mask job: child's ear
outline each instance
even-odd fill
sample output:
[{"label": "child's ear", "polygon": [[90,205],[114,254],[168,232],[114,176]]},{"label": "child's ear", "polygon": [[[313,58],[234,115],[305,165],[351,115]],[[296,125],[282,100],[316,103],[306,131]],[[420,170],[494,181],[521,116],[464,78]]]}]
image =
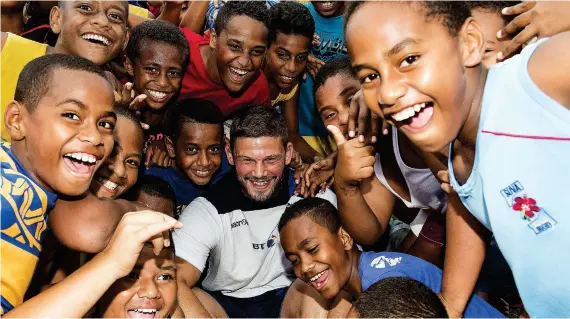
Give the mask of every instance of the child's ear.
[{"label": "child's ear", "polygon": [[53,33],[58,34],[61,32],[61,9],[57,6],[52,7],[52,8],[50,12],[50,23],[51,29]]},{"label": "child's ear", "polygon": [[126,49],[130,38],[130,34],[131,32],[129,27],[127,27],[125,33],[125,40],[123,44],[123,47],[122,51],[123,53]]},{"label": "child's ear", "polygon": [[165,139],[165,143],[168,155],[172,158],[175,158],[175,151],[174,144],[170,137],[169,136],[165,136],[164,139]]},{"label": "child's ear", "polygon": [[229,164],[233,166],[235,165],[231,148],[229,140],[227,137],[224,137],[224,145],[225,151]]},{"label": "child's ear", "polygon": [[12,141],[19,141],[24,139],[26,135],[26,131],[24,122],[23,118],[29,114],[25,106],[16,101],[11,101],[7,106],[5,113],[4,122]]},{"label": "child's ear", "polygon": [[293,154],[294,150],[292,143],[288,142],[286,146],[286,154],[285,165],[289,165],[292,159]]},{"label": "child's ear", "polygon": [[217,35],[214,29],[211,29],[210,36],[210,40],[209,45],[211,49],[215,49],[217,41]]},{"label": "child's ear", "polygon": [[124,65],[125,69],[130,76],[134,76],[134,73],[133,66],[132,62],[129,57],[125,57]]},{"label": "child's ear", "polygon": [[484,47],[484,37],[480,27],[477,23],[474,18],[471,17],[466,20],[458,34],[459,39],[462,52],[462,57],[463,63],[465,67],[472,67],[476,66],[482,62],[485,48]]},{"label": "child's ear", "polygon": [[351,236],[345,230],[342,226],[341,226],[338,231],[338,235],[342,242],[345,250],[351,250],[353,246],[353,240]]}]

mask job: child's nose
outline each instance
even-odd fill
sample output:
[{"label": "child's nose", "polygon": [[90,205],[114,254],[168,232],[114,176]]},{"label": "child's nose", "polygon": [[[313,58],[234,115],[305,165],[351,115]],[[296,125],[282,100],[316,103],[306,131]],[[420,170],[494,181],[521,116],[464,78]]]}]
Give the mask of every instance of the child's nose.
[{"label": "child's nose", "polygon": [[140,278],[139,281],[139,288],[137,292],[137,296],[141,298],[155,299],[160,298],[161,298],[161,295],[157,285],[153,278]]},{"label": "child's nose", "polygon": [[380,83],[376,93],[377,93],[377,99],[380,104],[390,105],[394,105],[397,101],[407,93],[407,87],[401,77],[395,74],[387,74]]}]

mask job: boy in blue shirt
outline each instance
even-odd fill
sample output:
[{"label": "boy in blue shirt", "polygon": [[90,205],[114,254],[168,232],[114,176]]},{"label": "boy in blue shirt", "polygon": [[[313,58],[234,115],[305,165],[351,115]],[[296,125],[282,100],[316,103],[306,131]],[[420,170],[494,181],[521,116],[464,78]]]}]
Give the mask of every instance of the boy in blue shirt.
[{"label": "boy in blue shirt", "polygon": [[230,166],[222,155],[223,147],[223,124],[224,118],[222,113],[216,105],[208,101],[200,99],[186,99],[179,102],[169,119],[172,138],[166,136],[166,146],[170,157],[174,158],[175,166],[166,168],[154,167],[146,170],[145,175],[154,175],[167,181],[174,190],[176,197],[176,217],[180,214],[187,205],[221,177],[225,172],[229,171]]},{"label": "boy in blue shirt", "polygon": [[1,296],[2,314],[23,303],[23,297],[33,275],[47,227],[47,215],[54,205],[58,195],[77,196],[87,191],[94,173],[109,155],[113,147],[113,131],[117,117],[113,110],[114,100],[113,88],[100,68],[86,59],[69,55],[51,54],[34,59],[20,72],[14,100],[8,104],[4,120],[12,142],[11,147],[3,142],[1,152],[1,252],[2,260]]},{"label": "boy in blue shirt", "polygon": [[[426,261],[409,255],[392,252],[361,252],[353,244],[353,240],[341,225],[341,220],[335,207],[319,198],[308,198],[297,202],[287,208],[280,221],[278,228],[280,232],[281,242],[287,259],[293,264],[295,275],[318,291],[321,296],[327,299],[334,299],[343,290],[349,294],[353,299],[357,298],[373,284],[389,277],[408,277],[416,280],[427,286],[435,293],[439,293],[441,288],[442,271],[434,265]],[[465,317],[470,318],[500,318],[504,316],[478,296],[473,295],[466,308]]]},{"label": "boy in blue shirt", "polygon": [[345,2],[339,1],[324,2],[318,1],[311,1],[307,6],[315,22],[315,32],[319,38],[319,44],[312,46],[307,66],[308,72],[311,75],[306,74],[305,80],[300,82],[299,92],[298,109],[299,133],[312,148],[323,155],[328,155],[331,151],[328,139],[328,133],[322,123],[315,109],[313,87],[314,77],[319,68],[326,63],[333,60],[347,55],[347,49],[344,40],[342,25],[344,20]]}]

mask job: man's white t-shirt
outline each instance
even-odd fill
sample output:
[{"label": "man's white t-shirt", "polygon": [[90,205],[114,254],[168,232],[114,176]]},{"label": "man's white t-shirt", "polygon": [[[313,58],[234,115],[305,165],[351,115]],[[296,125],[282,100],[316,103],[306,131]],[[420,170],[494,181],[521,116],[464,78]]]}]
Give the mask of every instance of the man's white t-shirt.
[{"label": "man's white t-shirt", "polygon": [[[290,186],[292,179],[284,178],[276,195],[264,203],[255,202],[242,193],[240,184],[233,171],[225,176],[205,194],[191,202],[180,215],[179,220],[184,224],[183,228],[174,231],[173,238],[177,255],[190,263],[202,272],[208,261],[208,271],[202,285],[206,290],[220,292],[231,297],[244,298],[258,296],[268,291],[289,286],[295,278],[290,263],[286,258],[280,243],[280,236],[277,228],[280,218],[286,207],[303,198],[291,195]],[[332,191],[328,190],[318,196],[328,200],[336,206],[336,196]]]}]

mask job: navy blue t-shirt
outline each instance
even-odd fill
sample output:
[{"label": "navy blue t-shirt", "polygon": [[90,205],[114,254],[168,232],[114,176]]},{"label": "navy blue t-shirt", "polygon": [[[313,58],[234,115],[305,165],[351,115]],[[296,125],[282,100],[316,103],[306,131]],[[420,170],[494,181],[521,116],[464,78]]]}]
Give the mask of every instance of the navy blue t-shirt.
[{"label": "navy blue t-shirt", "polygon": [[[392,252],[363,252],[360,257],[359,270],[363,292],[373,284],[383,279],[390,277],[407,277],[419,281],[436,293],[441,292],[442,271],[436,266],[428,262],[410,255]],[[478,296],[474,294],[469,301],[464,312],[464,318],[504,318],[505,316]]]},{"label": "navy blue t-shirt", "polygon": [[197,185],[184,174],[180,173],[176,168],[172,167],[163,168],[161,167],[151,167],[145,171],[145,175],[150,175],[158,177],[169,183],[175,193],[176,199],[176,203],[175,216],[178,217],[185,207],[196,198],[198,197],[212,185],[216,183],[223,175],[232,169],[224,153],[222,157],[222,163],[220,169],[215,174],[208,185]]}]

